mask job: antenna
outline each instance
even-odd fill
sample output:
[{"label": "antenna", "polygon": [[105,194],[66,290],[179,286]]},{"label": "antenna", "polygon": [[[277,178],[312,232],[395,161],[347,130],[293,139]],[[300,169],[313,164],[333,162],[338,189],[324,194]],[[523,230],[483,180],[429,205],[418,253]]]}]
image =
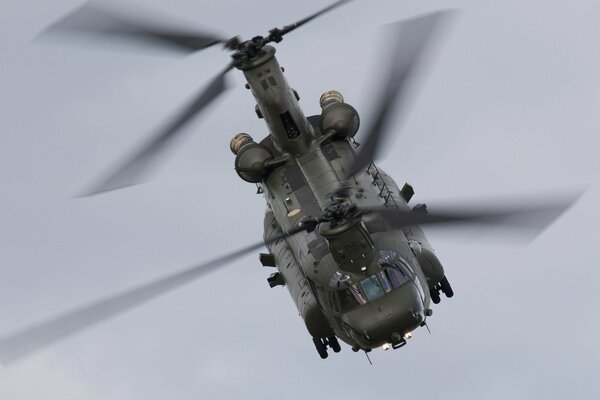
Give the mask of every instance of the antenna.
[{"label": "antenna", "polygon": [[367,351],[365,349],[365,353],[367,360],[368,360],[370,365],[372,366],[373,364],[371,360]]}]

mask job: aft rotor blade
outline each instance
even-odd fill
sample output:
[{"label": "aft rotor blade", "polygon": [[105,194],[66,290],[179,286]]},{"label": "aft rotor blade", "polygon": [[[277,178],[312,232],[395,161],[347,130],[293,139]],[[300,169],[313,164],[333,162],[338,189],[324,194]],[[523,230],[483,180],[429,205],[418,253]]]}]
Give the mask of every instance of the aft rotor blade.
[{"label": "aft rotor blade", "polygon": [[387,207],[363,209],[363,214],[377,214],[381,216],[392,226],[396,228],[419,225],[439,225],[482,224],[529,230],[541,232],[557,218],[575,203],[577,197],[572,197],[550,203],[534,205],[527,207],[510,207],[506,206],[492,207],[474,207],[470,206],[436,207],[431,213],[425,209],[403,210]]},{"label": "aft rotor blade", "polygon": [[141,183],[157,159],[171,143],[180,138],[183,131],[182,128],[228,88],[225,75],[233,67],[230,65],[217,75],[208,86],[191,100],[174,119],[161,129],[148,141],[110,173],[84,192],[81,196],[89,196]]},{"label": "aft rotor blade", "polygon": [[[128,290],[55,317],[0,339],[0,364],[7,364],[64,338],[131,309],[191,282],[234,261],[239,258],[264,246],[264,242],[256,243],[210,261],[167,276],[136,288]],[[287,233],[281,234],[270,239],[267,244],[281,240],[306,230],[306,227],[297,227]]]},{"label": "aft rotor blade", "polygon": [[88,2],[46,29],[42,34],[64,34],[85,35],[89,37],[100,37],[123,40],[137,43],[144,42],[150,44],[165,46],[186,52],[191,52],[203,49],[219,43],[223,43],[227,40],[214,34],[181,29],[165,25],[161,26],[113,11],[108,10]]},{"label": "aft rotor blade", "polygon": [[287,25],[280,29],[276,28],[274,29],[275,35],[272,34],[268,41],[279,41],[277,38],[282,36],[288,33],[318,17],[330,11],[353,0],[340,0],[335,2],[321,10],[296,22],[292,24]]},{"label": "aft rotor blade", "polygon": [[[345,175],[350,177],[369,165],[377,156],[384,135],[390,134],[389,127],[392,118],[401,118],[406,111],[406,105],[401,103],[406,99],[408,85],[418,65],[422,55],[430,42],[436,29],[445,20],[454,12],[451,11],[440,11],[412,19],[394,23],[390,30],[396,39],[389,48],[391,60],[387,74],[382,82],[383,87],[379,95],[373,97],[376,101],[375,106],[376,114],[371,125],[364,135],[365,139],[357,156]],[[396,107],[400,103],[400,108]]]}]

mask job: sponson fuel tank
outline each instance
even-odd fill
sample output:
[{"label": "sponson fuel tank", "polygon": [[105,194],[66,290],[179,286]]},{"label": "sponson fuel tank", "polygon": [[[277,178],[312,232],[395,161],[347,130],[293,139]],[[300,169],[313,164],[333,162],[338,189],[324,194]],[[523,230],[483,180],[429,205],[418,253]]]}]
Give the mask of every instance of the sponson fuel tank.
[{"label": "sponson fuel tank", "polygon": [[230,150],[236,155],[235,164],[235,169],[239,176],[244,180],[251,183],[257,183],[262,181],[266,174],[268,169],[267,161],[273,157],[270,151],[265,146],[258,144],[246,133],[239,133],[230,141]]},{"label": "sponson fuel tank", "polygon": [[[280,240],[267,246],[274,258],[276,266],[281,275],[286,286],[309,332],[315,338],[328,337],[334,334],[317,301],[310,286],[310,284],[292,251],[285,240]],[[264,240],[268,243],[271,238],[281,235],[282,231],[276,221],[272,211],[267,210],[265,215],[264,224]]]}]

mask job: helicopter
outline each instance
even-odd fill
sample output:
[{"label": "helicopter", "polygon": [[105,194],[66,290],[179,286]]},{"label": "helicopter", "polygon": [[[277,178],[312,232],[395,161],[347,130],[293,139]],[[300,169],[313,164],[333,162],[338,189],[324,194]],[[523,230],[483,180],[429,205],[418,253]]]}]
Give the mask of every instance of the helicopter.
[{"label": "helicopter", "polygon": [[256,103],[256,115],[265,121],[270,135],[257,143],[246,133],[237,134],[230,143],[235,169],[240,178],[255,185],[267,202],[263,241],[57,317],[0,340],[0,362],[7,363],[202,276],[238,258],[266,246],[268,253],[259,254],[262,266],[278,269],[267,278],[270,287],[284,286],[288,289],[320,357],[327,358],[330,351],[341,351],[339,339],[356,351],[404,347],[415,329],[427,326],[427,319],[433,315],[432,305],[441,302],[441,294],[451,298],[454,293],[441,263],[422,230],[421,225],[478,223],[532,225],[545,227],[570,205],[571,201],[526,208],[486,209],[474,210],[451,207],[430,212],[424,204],[409,205],[415,192],[411,185],[398,186],[393,179],[374,164],[383,136],[388,135],[390,119],[398,117],[397,107],[422,55],[435,32],[452,12],[442,11],[399,22],[393,26],[395,43],[390,48],[392,62],[387,67],[384,88],[373,97],[377,116],[362,133],[361,145],[354,139],[360,129],[359,113],[337,91],[327,90],[320,98],[321,114],[306,117],[300,107],[298,92],[290,87],[276,58],[274,45],[298,27],[350,1],[341,0],[293,24],[270,30],[267,36],[256,36],[248,40],[155,27],[98,8],[88,3],[51,27],[49,31],[89,33],[173,46],[195,52],[221,43],[231,54],[231,61],[188,106],[128,160],[91,187],[84,195],[93,195],[139,183],[147,168],[169,143],[176,140],[183,127],[226,90],[228,73],[234,69],[241,71]]}]

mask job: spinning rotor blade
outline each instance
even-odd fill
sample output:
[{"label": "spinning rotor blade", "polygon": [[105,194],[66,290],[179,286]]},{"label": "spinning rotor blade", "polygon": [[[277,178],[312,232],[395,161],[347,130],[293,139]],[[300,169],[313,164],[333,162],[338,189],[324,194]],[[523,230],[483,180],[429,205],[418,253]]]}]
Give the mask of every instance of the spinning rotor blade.
[{"label": "spinning rotor blade", "polygon": [[523,207],[484,207],[476,208],[463,206],[445,207],[435,207],[435,211],[431,212],[418,210],[407,211],[386,207],[370,208],[362,211],[366,214],[378,214],[388,221],[390,225],[396,228],[418,225],[437,225],[480,224],[491,225],[530,230],[536,232],[541,232],[572,205],[576,202],[577,196],[568,199],[535,206]]},{"label": "spinning rotor blade", "polygon": [[[450,11],[441,11],[412,19],[394,23],[392,29],[397,39],[390,50],[392,60],[388,70],[386,79],[382,82],[384,86],[379,95],[375,96],[377,113],[372,124],[365,134],[365,139],[353,163],[347,172],[348,178],[367,166],[374,160],[377,155],[383,136],[390,133],[389,128],[391,118],[401,118],[406,111],[406,105],[402,103],[406,96],[407,87],[423,53],[430,41],[436,28],[453,13]],[[394,106],[399,103],[403,106],[399,109]]]},{"label": "spinning rotor blade", "polygon": [[[193,281],[208,273],[216,270],[235,260],[264,246],[265,242],[259,242],[197,266],[192,267],[141,286],[104,299],[63,314],[0,339],[0,364],[7,364],[66,337],[122,313]],[[297,227],[287,233],[272,238],[266,243],[273,243],[308,229],[304,227]]]},{"label": "spinning rotor blade", "polygon": [[136,20],[130,17],[100,8],[92,3],[85,3],[84,5],[46,29],[43,34],[83,34],[89,37],[101,37],[121,39],[138,43],[143,42],[171,47],[180,51],[191,52],[203,49],[227,40],[213,34],[186,30],[165,26],[159,26],[148,21]]},{"label": "spinning rotor blade", "polygon": [[292,24],[287,25],[280,29],[276,28],[272,30],[267,42],[272,41],[279,42],[282,36],[288,33],[318,17],[333,9],[353,0],[338,0],[338,1],[311,15]]},{"label": "spinning rotor blade", "polygon": [[119,165],[116,169],[87,190],[80,196],[89,196],[141,183],[152,164],[173,141],[181,137],[182,128],[197,115],[208,105],[227,89],[226,73],[233,68],[229,65],[213,79],[211,83],[202,91],[171,121],[153,137],[124,162]]}]

